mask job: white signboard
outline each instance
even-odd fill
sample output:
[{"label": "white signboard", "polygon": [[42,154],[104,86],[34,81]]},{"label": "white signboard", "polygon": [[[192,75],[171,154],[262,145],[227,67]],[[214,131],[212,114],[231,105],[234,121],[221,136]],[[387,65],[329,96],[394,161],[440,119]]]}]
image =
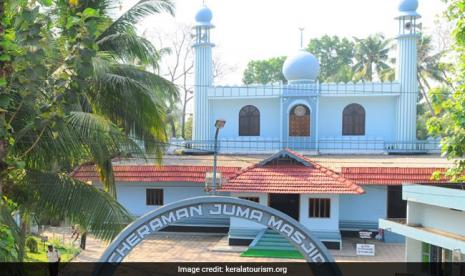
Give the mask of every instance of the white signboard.
[{"label": "white signboard", "polygon": [[361,239],[370,239],[372,238],[372,234],[374,234],[370,231],[359,231],[359,235]]},{"label": "white signboard", "polygon": [[373,244],[357,244],[356,247],[356,254],[359,256],[375,256],[375,245]]}]

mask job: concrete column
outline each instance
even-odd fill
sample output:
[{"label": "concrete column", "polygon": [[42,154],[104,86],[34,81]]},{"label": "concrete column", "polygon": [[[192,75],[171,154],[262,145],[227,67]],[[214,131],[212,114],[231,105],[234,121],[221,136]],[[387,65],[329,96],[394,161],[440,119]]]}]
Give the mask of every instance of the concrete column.
[{"label": "concrete column", "polygon": [[422,242],[417,240],[416,240],[406,237],[405,250],[406,258],[405,262],[421,262],[422,252]]},{"label": "concrete column", "polygon": [[416,17],[399,17],[399,35],[397,40],[396,80],[401,84],[401,88],[400,95],[397,101],[396,122],[396,141],[398,144],[398,149],[407,150],[411,150],[415,149],[414,144],[416,140],[416,120],[418,92],[419,93],[417,73],[417,43],[418,35],[416,32]]},{"label": "concrete column", "polygon": [[193,46],[195,50],[195,74],[194,101],[193,132],[193,140],[201,142],[209,141],[213,139],[211,131],[209,103],[208,102],[208,91],[213,82],[213,72],[212,49],[214,46],[210,41],[210,27],[206,26],[196,27],[196,36],[197,34],[196,42]]}]

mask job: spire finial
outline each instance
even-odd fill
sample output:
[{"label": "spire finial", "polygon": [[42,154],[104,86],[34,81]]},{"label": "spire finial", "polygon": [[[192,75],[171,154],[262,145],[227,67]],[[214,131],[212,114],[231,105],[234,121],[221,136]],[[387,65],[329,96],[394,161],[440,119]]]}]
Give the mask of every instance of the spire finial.
[{"label": "spire finial", "polygon": [[300,35],[300,48],[303,49],[303,35],[305,28],[303,27],[299,27]]}]

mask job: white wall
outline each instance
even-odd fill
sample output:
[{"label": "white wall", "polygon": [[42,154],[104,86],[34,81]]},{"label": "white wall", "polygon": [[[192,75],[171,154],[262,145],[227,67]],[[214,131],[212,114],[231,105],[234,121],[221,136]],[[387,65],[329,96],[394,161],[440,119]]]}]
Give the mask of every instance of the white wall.
[{"label": "white wall", "polygon": [[409,262],[421,262],[422,260],[422,242],[414,239],[408,238],[406,238],[405,250],[406,256],[406,261]]},{"label": "white wall", "polygon": [[[280,139],[280,102],[279,98],[262,98],[248,99],[232,99],[210,100],[211,114],[211,124],[213,124],[216,119],[222,119],[226,120],[225,127],[221,130],[220,139],[229,138],[235,138],[239,137],[239,113],[242,108],[247,105],[253,105],[259,109],[260,113],[260,138],[269,138]],[[244,137],[246,140],[252,137]],[[214,134],[213,132],[211,138]]]},{"label": "white wall", "polygon": [[361,187],[365,190],[365,194],[359,195],[340,195],[339,199],[340,201],[340,220],[359,221],[371,221],[377,223],[379,218],[386,218],[387,214],[387,186],[368,186],[366,185]]},{"label": "white wall", "polygon": [[365,137],[383,137],[385,141],[393,141],[395,136],[396,97],[376,97],[320,97],[319,116],[319,138],[329,137],[342,136],[342,116],[343,110],[348,104],[355,103],[362,105],[364,107],[366,114],[365,131]]},{"label": "white wall", "polygon": [[[234,218],[233,216],[230,220],[230,227],[236,229],[255,229],[259,230],[267,228],[266,227],[260,224],[247,220],[239,218]],[[268,194],[260,193],[231,193],[232,198],[233,197],[259,197],[259,204],[267,206],[268,204]]]},{"label": "white wall", "polygon": [[[339,231],[339,195],[330,195],[302,194],[300,197],[300,217],[299,221],[310,230],[321,231]],[[309,198],[331,198],[331,203],[330,218],[309,218]]]},{"label": "white wall", "polygon": [[166,204],[185,199],[197,196],[202,196],[206,195],[203,189],[204,188],[202,184],[185,183],[124,183],[119,182],[117,185],[117,197],[119,202],[133,215],[140,216],[161,206],[150,206],[146,205],[146,188],[156,188],[163,189],[164,193],[164,204]]},{"label": "white wall", "polygon": [[425,227],[429,227],[442,230],[460,235],[464,235],[465,231],[465,211],[458,211],[450,209],[437,206],[408,201],[408,223],[418,223]]},{"label": "white wall", "polygon": [[[300,196],[300,200],[299,221],[310,230],[321,231],[339,231],[339,195],[325,195],[303,194]],[[331,198],[331,214],[330,218],[309,218],[309,198]],[[242,219],[236,218],[231,218],[231,228],[240,229],[256,229],[258,230],[266,228],[259,224]],[[231,193],[231,196],[238,197],[254,196],[260,198],[260,204],[267,206],[268,204],[268,195],[259,193]]]}]

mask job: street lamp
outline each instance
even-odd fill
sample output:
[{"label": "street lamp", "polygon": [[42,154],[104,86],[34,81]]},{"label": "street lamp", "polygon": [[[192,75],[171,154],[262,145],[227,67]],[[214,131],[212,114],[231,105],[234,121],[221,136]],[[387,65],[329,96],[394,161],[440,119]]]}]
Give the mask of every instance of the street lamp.
[{"label": "street lamp", "polygon": [[217,119],[215,123],[216,133],[215,131],[214,150],[214,154],[213,173],[212,194],[215,195],[216,193],[216,183],[217,163],[217,145],[219,130],[224,127],[224,126],[226,122],[225,120]]}]

